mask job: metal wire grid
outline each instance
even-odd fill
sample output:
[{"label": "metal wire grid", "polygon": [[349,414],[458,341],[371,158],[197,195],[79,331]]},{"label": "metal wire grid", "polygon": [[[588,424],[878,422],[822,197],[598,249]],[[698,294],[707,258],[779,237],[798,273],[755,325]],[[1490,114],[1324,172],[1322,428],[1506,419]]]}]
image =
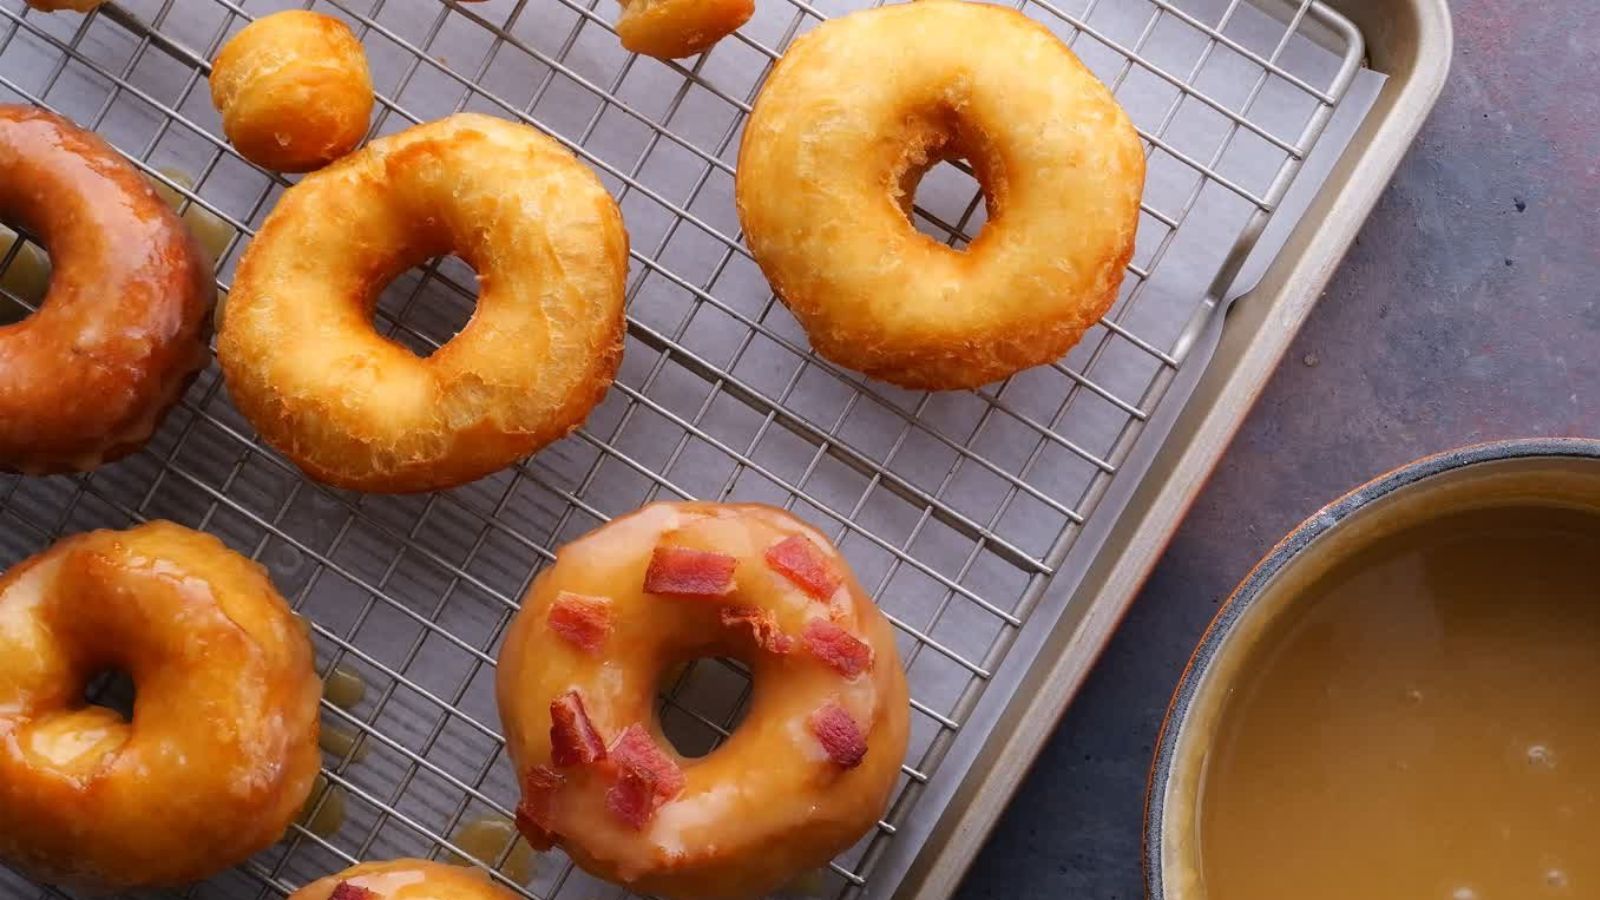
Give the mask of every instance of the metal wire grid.
[{"label": "metal wire grid", "polygon": [[[458,491],[402,498],[348,494],[309,483],[256,437],[227,402],[215,367],[204,373],[145,451],[86,477],[0,480],[0,562],[10,564],[67,533],[163,516],[211,531],[263,563],[312,625],[321,667],[358,671],[374,689],[350,710],[325,702],[325,724],[354,738],[326,759],[325,777],[348,801],[344,825],[327,837],[297,826],[279,847],[183,895],[268,898],[361,859],[456,853],[457,826],[476,815],[508,816],[518,794],[494,721],[492,679],[499,638],[529,580],[560,543],[657,496],[765,500],[830,529],[894,623],[913,690],[913,743],[886,820],[805,891],[841,895],[865,890],[886,845],[911,818],[941,813],[915,803],[927,781],[965,776],[950,752],[976,703],[1004,701],[982,690],[1021,629],[1051,627],[1029,614],[1075,539],[1102,496],[1181,365],[1196,324],[1217,304],[1346,89],[1360,57],[1360,37],[1318,1],[1298,0],[1269,15],[1241,1],[1089,0],[1075,13],[1038,0],[1020,6],[1068,40],[1132,110],[1149,149],[1150,171],[1138,249],[1117,307],[1065,360],[970,394],[917,394],[863,381],[807,353],[803,335],[773,298],[741,243],[731,203],[732,158],[745,114],[771,63],[792,39],[847,4],[769,1],[742,32],[687,66],[632,57],[617,47],[609,9],[571,0],[498,0],[470,5],[413,0],[302,2],[347,19],[367,45],[381,93],[375,135],[466,108],[524,120],[553,133],[599,170],[622,204],[634,245],[627,352],[618,385],[580,433],[528,461]],[[105,134],[142,168],[183,195],[183,208],[233,229],[218,269],[224,291],[243,246],[287,182],[243,163],[224,142],[203,85],[210,57],[247,20],[290,4],[223,0],[133,0],[86,17],[43,15],[0,0],[0,98],[48,105]],[[443,258],[402,277],[382,297],[377,325],[392,338],[424,354],[450,338],[471,313],[474,275],[457,260]],[[713,747],[739,719],[749,683],[737,665],[703,660],[675,677],[663,693],[663,725],[683,749]],[[981,195],[955,165],[929,173],[912,217],[920,229],[962,247],[985,220]],[[581,874],[557,851],[544,857],[530,885],[500,881],[533,898],[621,894]],[[35,248],[26,237],[0,249],[0,312],[26,313],[37,300],[3,281]],[[1285,51],[1331,35],[1337,52],[1322,66],[1294,67]],[[56,896],[0,870],[0,889]],[[193,174],[193,189],[158,172],[174,165]],[[873,896],[892,894],[893,882],[871,881]]]}]

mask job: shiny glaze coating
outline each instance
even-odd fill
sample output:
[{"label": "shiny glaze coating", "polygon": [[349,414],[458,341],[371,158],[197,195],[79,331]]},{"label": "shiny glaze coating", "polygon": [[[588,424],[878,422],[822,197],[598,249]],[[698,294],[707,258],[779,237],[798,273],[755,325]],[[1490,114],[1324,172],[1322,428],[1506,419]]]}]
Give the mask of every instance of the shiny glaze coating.
[{"label": "shiny glaze coating", "polygon": [[371,893],[371,900],[517,900],[514,893],[490,881],[481,870],[417,859],[398,859],[384,862],[366,862],[308,884],[289,896],[288,900],[330,900],[339,886],[345,884]]},{"label": "shiny glaze coating", "polygon": [[334,17],[306,10],[285,10],[252,22],[222,46],[208,79],[213,103],[220,113],[225,134],[242,156],[265,168],[288,172],[305,172],[320,168],[355,149],[366,133],[375,99],[368,64],[362,44],[345,24]]},{"label": "shiny glaze coating", "polygon": [[35,474],[85,471],[141,447],[194,374],[208,361],[209,313],[216,294],[211,266],[181,221],[138,172],[101,139],[44,109],[0,104],[0,219],[16,223],[36,235],[50,252],[54,273],[39,311],[15,324],[0,326],[0,469]]},{"label": "shiny glaze coating", "polygon": [[[580,424],[611,383],[622,352],[623,298],[628,246],[619,208],[593,173],[557,142],[531,128],[478,114],[459,114],[379,139],[286,191],[242,258],[220,327],[218,351],[230,394],[262,436],[315,479],[350,489],[395,492],[421,491],[461,484],[497,470],[567,434]],[[381,286],[416,262],[453,251],[478,272],[480,289],[476,312],[460,333],[425,360],[377,334],[371,321]]]},{"label": "shiny glaze coating", "polygon": [[754,10],[754,0],[625,0],[616,28],[623,46],[630,51],[664,59],[677,59],[691,56],[705,51],[749,20]]},{"label": "shiny glaze coating", "polygon": [[[10,569],[0,580],[0,860],[41,881],[101,891],[180,885],[209,876],[276,842],[305,799],[321,762],[316,740],[320,689],[308,636],[259,566],[205,535],[165,521],[122,531],[98,531],[71,537]],[[110,668],[128,672],[137,690],[131,723],[106,707],[84,705],[83,692],[91,676]]]},{"label": "shiny glaze coating", "polygon": [[[736,176],[737,207],[751,251],[777,293],[802,324],[818,352],[841,365],[909,388],[969,389],[1060,358],[1115,300],[1134,243],[1145,165],[1140,139],[1113,96],[1048,29],[1015,10],[956,0],[923,0],[862,11],[825,22],[795,42],[765,82],[744,132]],[[967,158],[985,193],[989,220],[966,250],[956,250],[915,230],[908,216],[919,178],[941,160]]]},{"label": "shiny glaze coating", "polygon": [[[607,810],[608,773],[602,765],[558,769],[565,781],[552,798],[550,832],[584,869],[645,893],[687,898],[749,897],[767,892],[826,862],[858,839],[882,816],[907,748],[908,693],[890,626],[826,538],[788,513],[767,506],[657,502],[569,543],[537,578],[509,630],[499,662],[497,690],[508,748],[520,776],[552,763],[551,700],[577,689],[596,730],[608,744],[630,725],[642,724],[687,778],[683,791],[660,807],[642,831],[630,828]],[[698,760],[680,757],[662,735],[655,713],[655,696],[664,672],[683,661],[706,656],[733,656],[750,666],[754,684],[747,716],[724,744]],[[675,598],[642,592],[654,549],[662,544],[725,553],[737,558],[733,592],[724,598]],[[558,635],[549,625],[550,608],[562,591],[610,599],[612,625],[599,652],[591,653]],[[764,553],[793,534],[806,537],[840,580],[827,601],[817,600],[766,563]],[[853,678],[846,678],[797,646],[808,622],[834,621],[873,649],[871,668]],[[807,728],[808,717],[831,702],[840,705],[862,726],[867,754],[854,769],[837,765]],[[749,628],[724,624],[720,612],[732,604],[764,610],[797,648],[781,654],[757,645]]]},{"label": "shiny glaze coating", "polygon": [[86,13],[100,6],[106,0],[27,0],[28,5],[42,11],[50,12],[64,10],[69,10]]}]

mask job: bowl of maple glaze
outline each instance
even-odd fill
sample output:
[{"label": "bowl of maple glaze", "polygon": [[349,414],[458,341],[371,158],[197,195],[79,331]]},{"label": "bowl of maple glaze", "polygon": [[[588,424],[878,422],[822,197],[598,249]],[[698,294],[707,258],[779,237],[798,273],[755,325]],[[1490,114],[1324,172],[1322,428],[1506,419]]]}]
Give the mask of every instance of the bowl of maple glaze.
[{"label": "bowl of maple glaze", "polygon": [[1151,900],[1479,900],[1600,897],[1600,660],[1600,440],[1552,439],[1511,441],[1464,448],[1424,459],[1386,474],[1327,506],[1292,532],[1247,576],[1205,633],[1176,689],[1157,748],[1147,795],[1144,864]]}]

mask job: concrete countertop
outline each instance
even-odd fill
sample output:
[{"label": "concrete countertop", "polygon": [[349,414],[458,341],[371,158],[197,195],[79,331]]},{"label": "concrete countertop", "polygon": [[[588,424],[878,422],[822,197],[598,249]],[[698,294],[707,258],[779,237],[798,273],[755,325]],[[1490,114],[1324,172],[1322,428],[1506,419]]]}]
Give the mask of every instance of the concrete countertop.
[{"label": "concrete countertop", "polygon": [[1600,3],[1562,0],[1530,6],[1497,0],[1455,0],[1456,54],[1450,82],[1429,122],[1283,363],[978,859],[958,896],[964,900],[1054,898],[1143,898],[1139,853],[1145,778],[1160,720],[1183,663],[1222,599],[1273,542],[1323,503],[1377,474],[1427,453],[1491,438],[1600,434]]}]

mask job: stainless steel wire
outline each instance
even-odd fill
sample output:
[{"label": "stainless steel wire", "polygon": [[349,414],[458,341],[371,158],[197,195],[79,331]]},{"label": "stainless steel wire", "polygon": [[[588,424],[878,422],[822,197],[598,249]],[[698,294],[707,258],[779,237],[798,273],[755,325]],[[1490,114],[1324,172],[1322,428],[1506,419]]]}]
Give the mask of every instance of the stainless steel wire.
[{"label": "stainless steel wire", "polygon": [[[164,517],[209,530],[264,564],[311,625],[321,670],[358,673],[369,689],[350,709],[325,701],[325,727],[349,738],[326,758],[324,803],[346,807],[338,828],[294,827],[277,848],[182,894],[197,897],[272,897],[359,860],[397,856],[475,857],[455,841],[463,822],[510,815],[518,796],[494,716],[492,682],[499,639],[529,581],[560,543],[650,499],[691,497],[775,502],[830,530],[893,622],[913,689],[913,741],[890,812],[870,835],[796,890],[817,895],[894,894],[894,879],[874,879],[874,865],[906,822],[943,813],[916,801],[927,782],[966,775],[951,746],[976,705],[1006,700],[984,687],[1023,629],[1052,627],[1032,609],[1089,519],[1117,514],[1100,501],[1182,365],[1194,327],[1218,305],[1341,98],[1360,59],[1360,34],[1317,0],[1260,7],[1235,0],[1021,0],[1019,7],[1069,41],[1134,112],[1151,161],[1138,249],[1114,311],[1065,359],[975,392],[922,395],[868,382],[815,356],[753,266],[731,207],[733,160],[744,118],[770,66],[794,37],[857,3],[766,0],[740,33],[696,60],[670,64],[625,54],[610,27],[613,9],[597,0],[316,0],[120,0],[88,16],[39,14],[16,0],[0,0],[0,101],[47,105],[102,133],[154,180],[176,192],[189,219],[221,233],[218,287],[226,291],[240,253],[288,181],[244,163],[224,141],[205,86],[209,58],[248,20],[290,5],[320,9],[348,20],[367,45],[380,95],[374,135],[468,108],[524,121],[555,135],[600,173],[622,205],[633,240],[627,351],[618,384],[580,433],[534,457],[464,489],[418,497],[357,496],[311,483],[263,443],[229,403],[215,367],[204,372],[145,451],[90,475],[37,479],[0,476],[0,564],[9,565],[71,532]],[[449,339],[471,314],[475,277],[458,259],[431,260],[388,287],[375,323],[390,338],[425,355]],[[662,691],[662,723],[682,749],[709,750],[738,724],[749,682],[737,663],[702,659],[671,678]],[[912,217],[919,229],[962,248],[986,219],[982,196],[959,163],[929,174]],[[543,855],[527,884],[499,873],[507,858],[475,860],[528,898],[621,896],[554,852]],[[39,300],[22,282],[42,248],[0,235],[0,323],[24,316]],[[1292,65],[1286,50],[1309,43],[1330,49],[1327,67]],[[59,897],[0,868],[0,894]]]}]

